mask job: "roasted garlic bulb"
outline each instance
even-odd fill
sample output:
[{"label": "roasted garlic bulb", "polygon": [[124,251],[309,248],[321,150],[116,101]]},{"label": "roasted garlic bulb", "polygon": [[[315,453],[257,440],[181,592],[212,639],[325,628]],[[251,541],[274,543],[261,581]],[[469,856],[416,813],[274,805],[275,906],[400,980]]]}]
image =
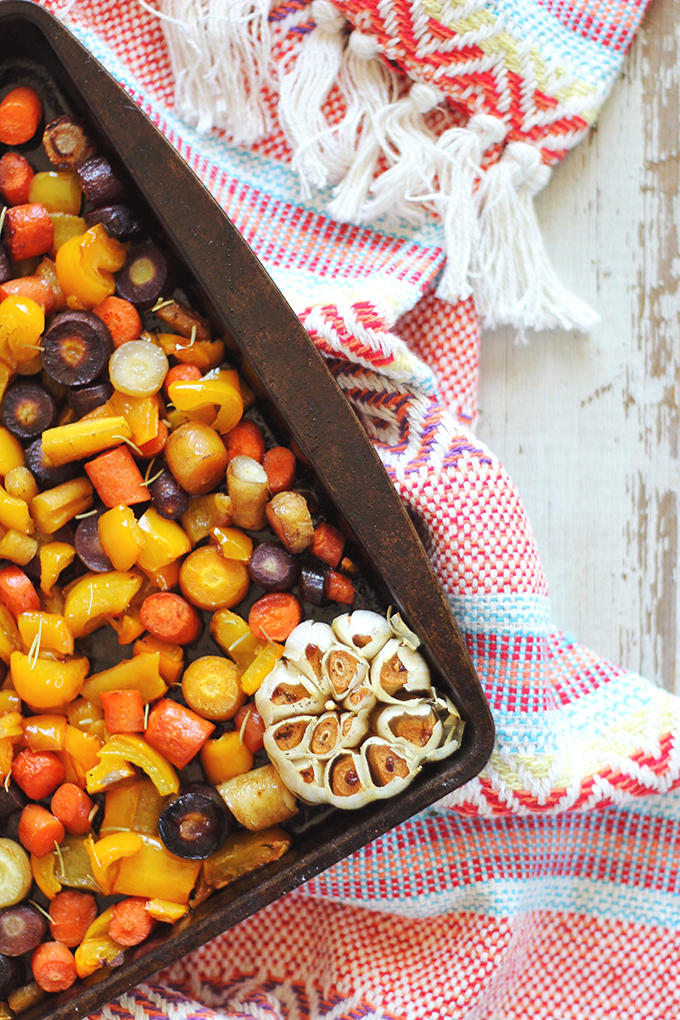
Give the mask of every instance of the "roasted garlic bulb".
[{"label": "roasted garlic bulb", "polygon": [[359,610],[339,617],[328,624],[310,621],[298,625],[287,640],[283,657],[255,695],[257,708],[265,723],[264,746],[287,788],[309,804],[328,803],[344,808],[357,808],[375,799],[393,796],[409,784],[425,761],[441,759],[458,749],[464,725],[451,701],[433,688],[428,665],[417,650],[419,641],[397,616],[386,619],[370,611]]}]

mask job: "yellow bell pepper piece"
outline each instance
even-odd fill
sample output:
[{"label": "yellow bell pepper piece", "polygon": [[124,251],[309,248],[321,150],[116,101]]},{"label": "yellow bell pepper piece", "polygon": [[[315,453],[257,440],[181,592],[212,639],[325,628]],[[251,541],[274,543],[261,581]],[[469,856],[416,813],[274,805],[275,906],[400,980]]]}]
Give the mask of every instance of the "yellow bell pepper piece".
[{"label": "yellow bell pepper piece", "polygon": [[23,732],[29,747],[31,751],[58,751],[64,748],[67,724],[65,716],[56,714],[41,714],[24,719]]},{"label": "yellow bell pepper piece", "polygon": [[170,853],[159,839],[146,835],[142,835],[143,846],[134,856],[121,860],[119,872],[114,882],[113,892],[125,896],[140,896],[151,899],[156,898],[172,898],[173,902],[187,903],[203,863],[197,860],[182,859]]},{"label": "yellow bell pepper piece", "polygon": [[4,534],[0,540],[0,558],[7,559],[20,566],[24,566],[31,561],[38,551],[38,542],[33,538],[14,529],[10,528]]},{"label": "yellow bell pepper piece", "polygon": [[84,697],[80,697],[68,705],[66,712],[69,724],[76,727],[84,732],[101,737],[105,731],[104,722],[104,716],[102,708]]},{"label": "yellow bell pepper piece", "polygon": [[5,427],[0,427],[0,475],[3,479],[7,475],[9,471],[16,467],[20,467],[24,465],[24,452],[20,442]]},{"label": "yellow bell pepper piece", "polygon": [[0,487],[0,524],[7,528],[14,529],[24,534],[32,534],[35,529],[34,523],[29,511],[28,504],[23,500],[9,495],[4,488]]},{"label": "yellow bell pepper piece", "polygon": [[115,281],[112,274],[121,269],[125,261],[127,247],[109,236],[102,224],[97,224],[81,235],[71,238],[60,247],[56,255],[56,272],[62,289],[67,296],[75,297],[82,308],[89,309],[96,307],[115,291]]},{"label": "yellow bell pepper piece", "polygon": [[140,446],[158,436],[159,422],[159,403],[156,396],[136,397],[115,391],[109,402],[115,414],[125,418],[132,431],[132,437],[135,443]]},{"label": "yellow bell pepper piece", "polygon": [[17,620],[19,632],[26,650],[30,649],[34,641],[39,637],[39,650],[44,651],[48,650],[61,655],[72,655],[74,651],[74,638],[69,626],[63,616],[56,614],[39,611],[28,611],[20,614]]},{"label": "yellow bell pepper piece", "polygon": [[123,442],[132,438],[132,431],[126,420],[121,415],[108,418],[81,420],[68,424],[60,425],[45,431],[42,436],[42,448],[45,456],[53,466],[59,466],[88,457],[119,445]]},{"label": "yellow bell pepper piece", "polygon": [[9,665],[11,654],[21,648],[21,641],[18,629],[13,616],[4,604],[0,603],[0,659]]},{"label": "yellow bell pepper piece", "polygon": [[94,876],[103,893],[108,896],[112,893],[114,882],[118,868],[116,866],[121,859],[136,854],[141,848],[143,844],[142,837],[134,832],[119,832],[106,835],[95,843],[91,835],[86,838],[85,843]]},{"label": "yellow bell pepper piece", "polygon": [[89,794],[104,792],[123,781],[135,779],[137,774],[134,768],[121,757],[110,756],[85,773],[85,788]]},{"label": "yellow bell pepper piece", "polygon": [[222,341],[197,341],[192,344],[190,339],[175,334],[159,333],[155,335],[155,341],[168,355],[172,355],[183,363],[196,365],[203,373],[216,368],[220,365],[224,358],[225,347]]},{"label": "yellow bell pepper piece", "polygon": [[87,478],[81,477],[64,483],[41,493],[30,501],[30,511],[37,527],[42,533],[53,534],[77,515],[89,509],[93,501],[93,487]]},{"label": "yellow bell pepper piece", "polygon": [[140,691],[144,703],[155,701],[167,692],[167,687],[160,674],[160,651],[150,651],[119,663],[115,666],[89,677],[82,688],[83,696],[97,705],[100,705],[100,695],[103,691],[136,689]]},{"label": "yellow bell pepper piece", "polygon": [[31,854],[30,859],[31,868],[34,880],[39,888],[49,900],[53,900],[62,889],[62,885],[57,878],[56,871],[57,859],[55,853],[49,853],[39,857],[35,855]]},{"label": "yellow bell pepper piece", "polygon": [[14,756],[14,738],[7,737],[0,739],[0,776],[4,781],[11,770]]},{"label": "yellow bell pepper piece", "polygon": [[28,201],[32,203],[40,203],[50,213],[66,213],[76,216],[80,210],[82,198],[82,191],[78,182],[77,174],[72,171],[43,171],[35,174],[30,183]]},{"label": "yellow bell pepper piece", "polygon": [[210,627],[210,634],[220,646],[237,664],[241,670],[245,670],[254,661],[258,654],[267,645],[255,636],[244,619],[237,614],[227,609],[221,609],[213,614]]},{"label": "yellow bell pepper piece", "polygon": [[0,716],[0,739],[10,739],[14,743],[17,738],[23,738],[24,734],[23,724],[23,720],[20,712],[13,711],[4,713]]},{"label": "yellow bell pepper piece", "polygon": [[158,921],[172,924],[187,914],[189,909],[188,904],[182,904],[173,902],[165,899],[155,898],[147,901],[145,905],[147,911],[154,919]]},{"label": "yellow bell pepper piece", "polygon": [[45,327],[45,318],[43,308],[30,298],[10,295],[0,303],[0,357],[10,366],[29,361],[34,355]]},{"label": "yellow bell pepper piece", "polygon": [[133,657],[145,653],[159,653],[159,669],[161,677],[169,685],[178,681],[184,669],[183,657],[184,653],[182,646],[163,642],[149,635],[135,642],[133,649]]},{"label": "yellow bell pepper piece", "polygon": [[108,622],[118,636],[119,645],[127,645],[134,641],[142,635],[146,629],[141,622],[139,608],[134,606],[129,608],[127,612],[121,616],[117,617],[110,617]]},{"label": "yellow bell pepper piece", "polygon": [[30,660],[28,656],[16,650],[10,656],[10,670],[12,681],[17,692],[28,705],[37,710],[52,709],[62,707],[78,695],[89,670],[89,663],[86,657],[76,658],[63,662],[45,659]]},{"label": "yellow bell pepper piece", "polygon": [[109,963],[126,948],[113,940],[108,934],[108,930],[115,908],[111,906],[101,913],[88,929],[81,944],[75,949],[74,955],[78,977],[85,978],[101,967]]},{"label": "yellow bell pepper piece", "polygon": [[260,651],[254,660],[243,673],[240,679],[242,690],[248,695],[253,695],[259,689],[263,682],[283,655],[284,646],[277,643],[271,642]]},{"label": "yellow bell pepper piece", "polygon": [[111,561],[115,569],[125,571],[130,569],[135,563],[144,545],[145,537],[144,532],[140,529],[133,511],[129,506],[121,504],[105,512],[99,519],[98,524],[99,537],[105,552]]},{"label": "yellow bell pepper piece", "polygon": [[74,726],[67,725],[66,730],[64,748],[70,755],[78,773],[83,776],[81,781],[85,782],[85,774],[99,764],[98,752],[103,745],[103,741],[93,734],[89,734]]},{"label": "yellow bell pepper piece", "polygon": [[134,831],[133,821],[140,797],[141,783],[137,781],[108,790],[105,797],[105,811],[100,830],[100,836],[106,835],[110,832],[129,831]]},{"label": "yellow bell pepper piece", "polygon": [[140,781],[138,801],[132,821],[132,830],[142,835],[159,836],[158,827],[160,818],[168,797],[160,794],[153,782],[146,777]]},{"label": "yellow bell pepper piece", "polygon": [[253,765],[254,759],[253,754],[240,739],[240,733],[236,731],[228,731],[215,740],[209,739],[203,746],[200,753],[200,760],[208,782],[214,785],[224,782],[239,775],[249,772]]},{"label": "yellow bell pepper piece", "polygon": [[170,763],[143,738],[134,734],[115,734],[102,748],[98,753],[102,760],[111,755],[120,757],[141,768],[150,778],[160,794],[165,796],[179,791],[179,782],[176,772]]},{"label": "yellow bell pepper piece", "polygon": [[62,542],[50,542],[40,547],[39,551],[41,572],[41,590],[47,595],[51,594],[52,588],[62,571],[69,566],[75,557],[75,550],[72,545]]},{"label": "yellow bell pepper piece", "polygon": [[80,578],[68,592],[65,602],[64,615],[75,638],[88,634],[105,623],[108,617],[119,615],[125,612],[131,600],[141,586],[142,578],[137,574],[126,572],[112,571],[108,572],[87,574]]},{"label": "yellow bell pepper piece", "polygon": [[14,711],[21,712],[21,699],[14,689],[11,687],[0,691],[0,713]]},{"label": "yellow bell pepper piece", "polygon": [[185,412],[190,415],[195,411],[218,406],[217,415],[213,417],[213,426],[218,432],[227,433],[239,422],[243,414],[243,404],[237,371],[224,369],[205,376],[200,380],[171,382],[168,391],[170,400],[180,412]]},{"label": "yellow bell pepper piece", "polygon": [[223,557],[246,563],[250,562],[253,546],[252,539],[244,532],[237,528],[214,527],[211,533],[211,544],[217,544]]},{"label": "yellow bell pepper piece", "polygon": [[137,562],[142,569],[154,572],[159,570],[191,551],[191,542],[182,528],[174,521],[163,518],[153,508],[149,508],[139,520],[138,524],[145,536],[144,546],[138,558]]}]

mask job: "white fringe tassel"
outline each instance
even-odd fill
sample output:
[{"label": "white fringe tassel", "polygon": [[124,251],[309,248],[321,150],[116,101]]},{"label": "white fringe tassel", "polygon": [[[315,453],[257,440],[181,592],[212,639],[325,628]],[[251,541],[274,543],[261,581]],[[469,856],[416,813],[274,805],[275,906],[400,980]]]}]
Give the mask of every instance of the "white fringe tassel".
[{"label": "white fringe tassel", "polygon": [[447,259],[437,290],[437,296],[445,300],[454,301],[466,298],[472,293],[469,277],[470,264],[478,241],[478,218],[474,200],[475,185],[481,174],[481,165],[484,154],[492,145],[502,142],[508,132],[504,123],[500,118],[484,114],[477,114],[470,119],[464,128],[452,128],[442,134],[437,143],[437,169],[438,191],[431,196],[430,205],[440,218],[444,227]]},{"label": "white fringe tassel", "polygon": [[313,0],[310,10],[317,27],[306,38],[291,69],[281,77],[279,112],[282,127],[294,152],[293,167],[299,173],[304,193],[309,197],[310,185],[320,188],[339,179],[342,173],[339,163],[338,146],[334,131],[325,118],[322,108],[332,87],[339,75],[346,38],[346,20],[329,0]]},{"label": "white fringe tassel", "polygon": [[251,145],[270,129],[270,118],[263,94],[263,85],[273,85],[270,49],[269,13],[271,0],[162,0],[158,12],[141,0],[142,6],[159,16],[168,48],[175,81],[175,104],[178,114],[201,133],[217,128],[225,131],[235,144]]},{"label": "white fringe tassel", "polygon": [[482,177],[476,197],[479,214],[479,238],[474,259],[474,290],[476,305],[487,327],[509,324],[519,328],[549,329],[559,327],[586,331],[599,318],[584,302],[569,293],[559,281],[547,255],[534,209],[533,197],[547,184],[552,171],[543,163],[537,147],[521,142],[514,142],[507,146],[500,160],[488,168]]},{"label": "white fringe tassel", "polygon": [[346,115],[337,127],[338,156],[346,174],[334,190],[334,197],[328,207],[330,214],[339,221],[357,224],[362,223],[362,215],[371,185],[374,179],[381,151],[381,144],[375,129],[375,117],[397,99],[398,77],[382,60],[374,38],[355,30],[350,35],[339,77],[338,83],[347,105]]}]

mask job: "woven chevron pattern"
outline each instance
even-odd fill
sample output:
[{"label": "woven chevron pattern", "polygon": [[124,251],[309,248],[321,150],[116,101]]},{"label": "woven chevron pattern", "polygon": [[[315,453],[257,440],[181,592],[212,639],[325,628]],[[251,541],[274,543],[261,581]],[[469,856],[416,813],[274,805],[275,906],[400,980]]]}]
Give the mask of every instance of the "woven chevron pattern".
[{"label": "woven chevron pattern", "polygon": [[[81,0],[70,10],[75,31],[177,148],[233,218],[286,294],[366,427],[396,487],[413,512],[476,665],[496,721],[497,741],[490,763],[476,780],[289,895],[101,1011],[105,1020],[220,1020],[245,1017],[280,1020],[673,1020],[680,1016],[678,877],[680,837],[680,707],[676,699],[580,645],[551,624],[547,584],[521,498],[497,458],[473,434],[480,331],[473,299],[445,303],[433,294],[443,259],[442,229],[433,217],[424,223],[349,227],[329,219],[322,195],[300,200],[289,147],[276,121],[276,95],[266,93],[272,120],[268,136],[249,150],[228,146],[216,133],[200,136],[172,108],[173,78],[159,22],[134,0]],[[641,12],[634,4],[537,4],[531,9],[545,39],[556,37],[574,53],[569,74],[593,82],[587,52],[601,53],[603,73],[617,63]],[[315,29],[305,0],[292,0],[271,10],[274,52],[292,54]],[[415,44],[407,25],[433,28],[431,7],[408,5],[402,57],[420,52],[422,81],[431,72],[425,43]],[[396,4],[363,5],[370,19],[386,17]],[[463,5],[448,4],[437,24],[450,24]],[[438,29],[440,56],[452,38]],[[334,93],[325,107],[329,116],[340,98]],[[339,4],[358,25],[362,16]]]}]

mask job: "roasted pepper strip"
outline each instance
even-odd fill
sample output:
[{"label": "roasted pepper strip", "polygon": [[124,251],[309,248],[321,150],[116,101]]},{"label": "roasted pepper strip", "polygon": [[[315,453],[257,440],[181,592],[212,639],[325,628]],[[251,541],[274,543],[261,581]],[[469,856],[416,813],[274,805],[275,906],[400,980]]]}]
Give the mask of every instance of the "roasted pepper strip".
[{"label": "roasted pepper strip", "polygon": [[67,704],[79,694],[89,669],[89,661],[85,658],[76,658],[63,662],[45,659],[32,660],[28,655],[15,651],[10,656],[10,671],[13,684],[17,692],[33,709],[42,710],[58,708]]},{"label": "roasted pepper strip", "polygon": [[127,572],[112,571],[100,573],[90,573],[79,579],[69,591],[65,601],[64,616],[68,623],[75,638],[88,634],[106,622],[107,617],[122,614],[127,608],[131,599],[141,587],[142,579],[140,575]]},{"label": "roasted pepper strip", "polygon": [[218,410],[212,425],[218,432],[229,432],[240,420],[243,413],[243,404],[237,371],[225,369],[208,374],[198,381],[179,381],[169,384],[168,393],[171,401],[179,411],[190,412],[216,405]]},{"label": "roasted pepper strip", "polygon": [[104,792],[124,780],[136,778],[136,771],[127,761],[122,758],[110,755],[85,773],[85,786],[88,794]]},{"label": "roasted pepper strip", "polygon": [[103,691],[135,689],[140,691],[144,703],[155,701],[167,692],[167,687],[160,673],[161,652],[149,650],[121,662],[107,670],[92,675],[85,681],[82,692],[84,697],[98,705],[100,704],[100,696]]},{"label": "roasted pepper strip", "polygon": [[186,914],[189,908],[187,904],[176,903],[165,899],[154,898],[147,901],[145,906],[148,912],[155,920],[172,924]]},{"label": "roasted pepper strip", "polygon": [[85,841],[85,846],[88,854],[95,879],[105,895],[111,895],[118,870],[117,866],[122,858],[131,856],[137,853],[142,847],[142,837],[132,832],[120,832],[108,834],[95,842],[90,834]]},{"label": "roasted pepper strip", "polygon": [[98,753],[103,761],[109,756],[114,756],[122,758],[138,766],[148,775],[162,796],[179,792],[179,782],[176,772],[170,763],[143,738],[133,734],[115,734]]},{"label": "roasted pepper strip", "polygon": [[101,967],[109,963],[126,948],[115,941],[108,935],[108,930],[114,911],[113,905],[99,915],[88,929],[82,942],[74,952],[77,972],[80,978],[87,977]]},{"label": "roasted pepper strip", "polygon": [[170,853],[159,839],[146,835],[142,835],[143,847],[132,857],[121,860],[119,871],[114,883],[113,893],[129,896],[141,896],[149,899],[166,897],[177,903],[188,903],[189,897],[198,877],[202,865],[201,861],[180,858]]},{"label": "roasted pepper strip", "polygon": [[31,854],[30,862],[34,880],[39,888],[49,900],[54,899],[57,894],[62,891],[62,886],[57,878],[56,872],[57,859],[55,853],[49,853],[41,857]]}]

